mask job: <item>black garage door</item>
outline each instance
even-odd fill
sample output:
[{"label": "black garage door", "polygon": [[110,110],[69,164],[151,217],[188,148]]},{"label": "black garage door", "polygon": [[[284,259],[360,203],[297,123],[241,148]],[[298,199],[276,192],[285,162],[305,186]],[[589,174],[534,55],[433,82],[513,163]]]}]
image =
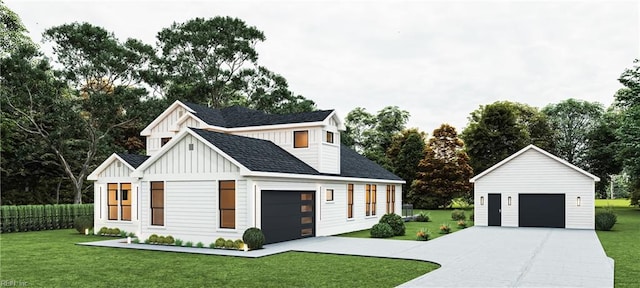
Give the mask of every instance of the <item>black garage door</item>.
[{"label": "black garage door", "polygon": [[284,191],[262,190],[262,196],[261,219],[261,228],[265,236],[265,244],[273,243],[315,236],[315,203],[314,199],[315,191]]},{"label": "black garage door", "polygon": [[565,228],[565,194],[519,194],[519,227],[544,227]]}]

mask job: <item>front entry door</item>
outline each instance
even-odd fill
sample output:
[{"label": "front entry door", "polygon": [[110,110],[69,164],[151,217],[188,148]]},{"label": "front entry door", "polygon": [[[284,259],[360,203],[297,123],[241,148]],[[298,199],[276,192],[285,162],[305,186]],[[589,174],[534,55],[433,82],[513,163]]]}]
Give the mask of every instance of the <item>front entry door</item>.
[{"label": "front entry door", "polygon": [[501,194],[488,194],[488,226],[501,226]]}]

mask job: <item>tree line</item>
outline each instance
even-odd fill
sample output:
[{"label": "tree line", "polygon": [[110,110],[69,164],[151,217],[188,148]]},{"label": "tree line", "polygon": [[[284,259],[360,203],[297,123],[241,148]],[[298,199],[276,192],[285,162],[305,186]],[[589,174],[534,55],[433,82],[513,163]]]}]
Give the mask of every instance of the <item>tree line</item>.
[{"label": "tree line", "polygon": [[[263,32],[239,19],[229,17],[197,18],[170,25],[157,33],[155,45],[150,45],[135,39],[120,40],[111,32],[89,23],[71,23],[49,28],[44,33],[44,41],[53,46],[53,58],[46,57],[39,46],[30,39],[18,15],[0,2],[0,83],[2,204],[32,204],[93,202],[86,176],[112,152],[144,153],[144,140],[138,133],[171,103],[178,99],[218,108],[239,105],[272,113],[286,113],[312,111],[316,109],[313,101],[291,91],[285,78],[260,64],[256,44],[267,40]],[[423,208],[447,207],[455,197],[472,201],[470,178],[529,144],[534,144],[600,177],[596,191],[603,197],[612,178],[621,189],[617,194],[629,193],[635,205],[640,194],[640,69],[635,61],[635,66],[624,71],[619,80],[625,86],[615,94],[615,103],[605,109],[601,104],[573,99],[547,105],[541,109],[522,103],[502,101],[481,106],[470,113],[468,124],[459,134],[455,127],[443,123],[429,135],[417,128],[406,129],[409,113],[396,106],[388,106],[374,114],[358,107],[345,116],[346,130],[342,136],[342,142],[406,180],[404,200]]]}]

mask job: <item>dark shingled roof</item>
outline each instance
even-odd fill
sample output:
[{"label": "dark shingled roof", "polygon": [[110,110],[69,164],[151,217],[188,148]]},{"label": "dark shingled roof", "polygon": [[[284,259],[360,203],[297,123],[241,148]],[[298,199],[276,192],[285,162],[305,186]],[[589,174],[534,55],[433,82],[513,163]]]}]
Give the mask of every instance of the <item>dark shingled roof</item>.
[{"label": "dark shingled roof", "polygon": [[270,141],[216,132],[193,128],[188,128],[190,129],[234,159],[251,171],[299,174],[335,176],[374,179],[399,180],[404,180],[399,177],[386,170],[374,162],[343,145],[341,147],[341,175],[321,173]]},{"label": "dark shingled roof", "polygon": [[361,155],[355,151],[344,145],[341,145],[341,172],[340,176],[345,177],[349,177],[373,179],[377,179],[396,180],[403,181],[403,179],[388,171],[376,163]]},{"label": "dark shingled roof", "polygon": [[116,154],[134,168],[137,168],[151,156],[149,156],[133,154],[120,153],[116,153]]},{"label": "dark shingled roof", "polygon": [[328,117],[334,110],[323,110],[308,112],[281,115],[275,114],[269,114],[261,111],[253,110],[248,108],[237,106],[219,109],[215,108],[211,108],[193,103],[185,102],[184,104],[194,111],[194,115],[210,125],[228,128],[233,128],[270,125],[297,123],[317,122],[322,121]]},{"label": "dark shingled roof", "polygon": [[316,170],[270,141],[216,132],[193,128],[188,128],[196,133],[212,144],[237,161],[251,171],[284,173],[318,175]]}]

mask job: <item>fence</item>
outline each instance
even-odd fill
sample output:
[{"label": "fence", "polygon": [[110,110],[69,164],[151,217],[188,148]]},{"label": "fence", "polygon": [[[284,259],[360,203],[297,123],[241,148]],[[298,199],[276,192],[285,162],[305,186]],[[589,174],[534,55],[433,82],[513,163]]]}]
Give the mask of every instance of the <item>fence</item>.
[{"label": "fence", "polygon": [[11,232],[17,232],[47,230],[73,228],[73,223],[75,218],[81,216],[88,216],[93,217],[93,204],[60,204],[56,205],[32,205],[10,206],[0,206],[0,232],[4,233]]}]

